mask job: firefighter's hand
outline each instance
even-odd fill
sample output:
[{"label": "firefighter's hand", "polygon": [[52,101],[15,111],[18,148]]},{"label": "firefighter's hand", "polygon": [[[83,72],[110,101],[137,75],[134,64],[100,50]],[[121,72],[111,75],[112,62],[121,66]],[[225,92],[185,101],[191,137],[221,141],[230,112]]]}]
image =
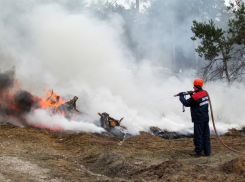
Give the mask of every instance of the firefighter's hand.
[{"label": "firefighter's hand", "polygon": [[180,91],[179,96],[183,96],[183,93],[185,92],[181,92]]},{"label": "firefighter's hand", "polygon": [[188,95],[193,95],[194,93],[192,90],[187,92],[190,94]]}]

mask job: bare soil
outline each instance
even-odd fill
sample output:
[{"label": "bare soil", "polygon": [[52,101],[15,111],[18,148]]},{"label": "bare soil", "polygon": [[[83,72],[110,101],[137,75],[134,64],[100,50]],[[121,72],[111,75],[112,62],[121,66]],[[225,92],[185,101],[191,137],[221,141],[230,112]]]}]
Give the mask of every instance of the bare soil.
[{"label": "bare soil", "polygon": [[[212,155],[208,157],[192,157],[188,154],[193,151],[193,142],[192,138],[186,138],[167,140],[146,132],[141,132],[139,136],[135,136],[127,138],[122,143],[122,138],[113,137],[100,134],[85,133],[65,132],[55,132],[45,129],[23,127],[23,128],[5,124],[0,124],[0,181],[4,181],[8,182],[15,181],[24,181],[28,182],[37,181],[44,182],[42,181],[60,182],[67,181],[71,182],[84,181],[108,182],[113,181],[154,181],[181,182],[228,181],[245,181],[245,155],[233,152],[225,148],[218,140],[215,136],[211,136]],[[237,150],[245,151],[245,136],[234,129],[221,137],[226,145]]]}]

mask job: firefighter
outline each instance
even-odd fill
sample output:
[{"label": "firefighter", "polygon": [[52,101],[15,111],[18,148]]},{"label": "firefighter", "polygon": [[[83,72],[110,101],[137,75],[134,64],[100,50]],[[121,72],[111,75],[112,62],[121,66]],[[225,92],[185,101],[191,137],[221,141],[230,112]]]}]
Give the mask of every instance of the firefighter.
[{"label": "firefighter", "polygon": [[191,156],[203,156],[202,151],[204,151],[204,156],[209,156],[211,153],[210,139],[209,118],[208,109],[209,103],[209,99],[207,94],[205,90],[202,89],[203,85],[203,81],[202,80],[198,78],[199,79],[195,79],[193,84],[194,86],[194,94],[190,94],[190,98],[186,100],[183,94],[183,92],[179,93],[180,98],[179,96],[180,101],[184,106],[189,107],[190,107],[192,122],[194,123],[194,137],[193,139],[195,148],[193,153],[190,153]]}]

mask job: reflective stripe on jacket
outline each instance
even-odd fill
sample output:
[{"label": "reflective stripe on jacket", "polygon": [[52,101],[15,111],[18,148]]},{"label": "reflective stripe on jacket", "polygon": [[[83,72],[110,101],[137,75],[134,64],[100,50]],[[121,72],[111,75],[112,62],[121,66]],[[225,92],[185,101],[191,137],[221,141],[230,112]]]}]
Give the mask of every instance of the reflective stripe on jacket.
[{"label": "reflective stripe on jacket", "polygon": [[201,90],[196,91],[196,93],[192,95],[191,96],[190,98],[186,100],[183,95],[179,98],[183,105],[187,107],[190,107],[191,112],[192,122],[205,122],[209,121],[208,106],[209,108],[209,100],[207,94],[205,90],[199,89]]}]

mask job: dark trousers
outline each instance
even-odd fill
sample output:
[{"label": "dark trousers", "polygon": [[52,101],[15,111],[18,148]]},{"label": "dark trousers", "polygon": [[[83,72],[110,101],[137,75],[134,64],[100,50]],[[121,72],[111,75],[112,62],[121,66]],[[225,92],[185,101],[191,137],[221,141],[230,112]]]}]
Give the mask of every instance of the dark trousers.
[{"label": "dark trousers", "polygon": [[208,122],[194,122],[194,138],[195,152],[202,152],[204,149],[204,153],[205,155],[209,155],[211,154],[210,137],[210,131]]}]

